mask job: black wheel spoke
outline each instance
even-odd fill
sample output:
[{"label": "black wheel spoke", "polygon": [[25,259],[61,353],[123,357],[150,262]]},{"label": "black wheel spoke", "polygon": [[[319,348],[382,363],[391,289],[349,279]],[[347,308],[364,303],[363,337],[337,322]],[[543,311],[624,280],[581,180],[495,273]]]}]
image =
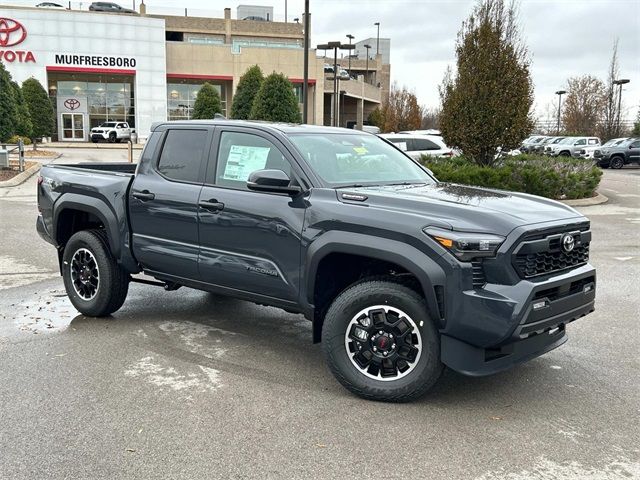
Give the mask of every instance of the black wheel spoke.
[{"label": "black wheel spoke", "polygon": [[418,362],[422,347],[420,333],[416,324],[408,315],[394,307],[388,306],[375,306],[358,313],[350,322],[345,335],[345,345],[347,353],[353,364],[360,372],[369,377],[379,380],[392,380],[400,378],[411,372]]},{"label": "black wheel spoke", "polygon": [[99,269],[96,261],[92,253],[87,248],[80,248],[74,254],[71,261],[70,272],[71,282],[78,296],[85,300],[91,300],[96,294],[98,290],[100,282],[99,277]]}]

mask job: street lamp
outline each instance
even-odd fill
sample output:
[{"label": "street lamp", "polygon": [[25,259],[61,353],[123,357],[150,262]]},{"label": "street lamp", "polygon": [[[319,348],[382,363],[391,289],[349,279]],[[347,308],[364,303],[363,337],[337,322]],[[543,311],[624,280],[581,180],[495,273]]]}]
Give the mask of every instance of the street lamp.
[{"label": "street lamp", "polygon": [[366,50],[366,67],[365,80],[368,84],[368,74],[369,56],[369,51],[371,47],[370,45],[366,44],[365,43],[364,47]]},{"label": "street lamp", "polygon": [[556,134],[559,135],[560,127],[560,123],[561,103],[561,99],[562,95],[568,93],[564,90],[560,90],[555,92],[555,94],[559,96],[558,110],[557,121],[557,129]]},{"label": "street lamp", "polygon": [[379,53],[379,48],[380,30],[380,22],[376,22],[375,21],[374,26],[377,26],[377,33],[376,50],[376,57]]},{"label": "street lamp", "polygon": [[345,50],[351,50],[355,48],[355,45],[349,44],[343,44],[339,41],[334,41],[319,45],[315,48],[324,50],[333,49],[334,51],[334,70],[333,79],[334,83],[333,88],[333,92],[334,120],[333,122],[334,126],[338,126],[339,121],[337,116],[338,112],[339,105],[338,96],[338,75],[337,52],[338,49]]},{"label": "street lamp", "polygon": [[622,85],[630,83],[630,79],[620,79],[618,80],[614,80],[612,84],[620,86],[619,87],[619,97],[617,117],[616,126],[616,131],[617,135],[620,135],[621,125],[620,126],[621,118],[620,120],[621,112],[621,103]]},{"label": "street lamp", "polygon": [[[349,76],[351,76],[351,55],[349,52],[349,59],[348,66]],[[349,40],[349,45],[353,44],[352,43],[352,41],[355,37],[351,34],[347,34],[346,36]]]}]

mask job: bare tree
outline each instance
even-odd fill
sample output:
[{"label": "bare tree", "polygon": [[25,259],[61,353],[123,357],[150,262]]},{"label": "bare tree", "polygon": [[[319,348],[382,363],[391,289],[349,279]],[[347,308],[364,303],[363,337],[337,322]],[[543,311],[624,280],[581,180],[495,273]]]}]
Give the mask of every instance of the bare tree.
[{"label": "bare tree", "polygon": [[596,135],[600,126],[602,118],[602,112],[606,102],[606,88],[603,82],[599,79],[590,75],[584,75],[568,79],[568,91],[564,105],[562,117],[565,133],[579,135]]},{"label": "bare tree", "polygon": [[426,107],[422,109],[422,114],[421,129],[438,129],[439,125],[441,110],[440,108],[426,108]]},{"label": "bare tree", "polygon": [[606,90],[601,128],[599,130],[599,134],[604,141],[620,135],[619,121],[620,115],[618,100],[616,93],[616,86],[613,82],[619,77],[618,52],[618,38],[615,38],[613,45],[612,55],[608,72]]},{"label": "bare tree", "polygon": [[399,88],[395,81],[391,88],[388,101],[383,106],[375,117],[375,124],[379,126],[383,132],[396,132],[406,130],[415,130],[420,128],[422,119],[422,110],[418,103],[416,95],[405,87]]}]

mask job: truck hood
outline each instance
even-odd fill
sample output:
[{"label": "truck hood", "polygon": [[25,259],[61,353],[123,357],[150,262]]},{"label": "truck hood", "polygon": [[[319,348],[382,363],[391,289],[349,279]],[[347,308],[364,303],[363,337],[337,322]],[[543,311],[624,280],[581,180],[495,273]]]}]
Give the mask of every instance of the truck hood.
[{"label": "truck hood", "polygon": [[401,185],[361,187],[338,190],[338,196],[348,192],[367,196],[365,203],[370,207],[388,210],[397,210],[399,214],[419,215],[424,218],[424,226],[432,225],[446,227],[461,231],[485,232],[506,235],[514,229],[520,226],[560,220],[581,221],[586,220],[579,212],[562,203],[533,195],[444,183],[429,185]]}]

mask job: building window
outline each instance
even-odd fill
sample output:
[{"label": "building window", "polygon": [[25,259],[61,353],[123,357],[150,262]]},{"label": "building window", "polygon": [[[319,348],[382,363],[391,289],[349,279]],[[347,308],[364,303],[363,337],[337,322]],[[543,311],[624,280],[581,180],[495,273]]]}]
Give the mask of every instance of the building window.
[{"label": "building window", "polygon": [[281,41],[265,39],[255,39],[246,38],[242,39],[232,39],[232,53],[240,53],[241,47],[257,48],[279,48],[296,49],[303,48],[301,41],[297,40],[289,41]]},{"label": "building window", "polygon": [[192,44],[215,45],[224,45],[224,38],[220,37],[206,36],[201,35],[195,36],[190,34],[187,38],[187,42]]},{"label": "building window", "polygon": [[[169,120],[186,120],[191,119],[194,104],[201,86],[206,82],[200,80],[196,83],[191,83],[191,80],[184,80],[184,82],[178,81],[175,83],[167,83],[167,103],[168,109],[167,116]],[[218,84],[210,82],[217,90],[221,99],[222,109],[225,116],[227,111],[225,85],[222,83]]]}]

